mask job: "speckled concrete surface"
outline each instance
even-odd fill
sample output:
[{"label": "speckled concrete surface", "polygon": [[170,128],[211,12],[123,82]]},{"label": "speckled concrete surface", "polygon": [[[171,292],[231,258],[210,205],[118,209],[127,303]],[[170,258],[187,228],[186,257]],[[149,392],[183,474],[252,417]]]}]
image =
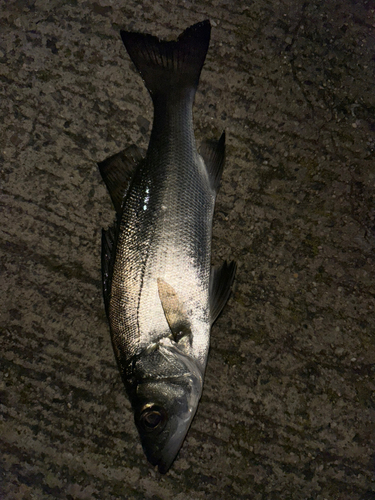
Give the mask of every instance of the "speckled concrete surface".
[{"label": "speckled concrete surface", "polygon": [[[4,500],[37,499],[145,499],[160,500],[239,499],[374,500],[375,358],[374,338],[375,152],[375,2],[361,0],[223,2],[115,1],[8,0],[0,3],[1,237],[0,323],[1,341],[0,499]],[[146,147],[152,119],[152,104],[122,45],[119,28],[145,31],[165,37],[177,36],[187,26],[209,17],[213,23],[212,41],[194,108],[197,139],[218,137],[223,128],[227,133],[227,163],[217,205],[213,239],[214,263],[235,257],[239,265],[234,293],[213,331],[203,397],[188,437],[171,471],[163,477],[146,464],[112,351],[101,295],[100,272],[100,232],[112,221],[113,210],[95,163],[131,144]]]}]

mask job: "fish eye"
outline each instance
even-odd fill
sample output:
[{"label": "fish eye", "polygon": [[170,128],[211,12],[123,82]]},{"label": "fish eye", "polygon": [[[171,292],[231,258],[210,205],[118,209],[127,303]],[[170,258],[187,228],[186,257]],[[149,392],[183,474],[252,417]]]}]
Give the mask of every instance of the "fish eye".
[{"label": "fish eye", "polygon": [[161,431],[164,427],[167,420],[167,415],[166,411],[162,408],[155,405],[150,405],[152,406],[146,405],[143,409],[140,416],[140,422],[145,431],[152,431],[157,430]]}]

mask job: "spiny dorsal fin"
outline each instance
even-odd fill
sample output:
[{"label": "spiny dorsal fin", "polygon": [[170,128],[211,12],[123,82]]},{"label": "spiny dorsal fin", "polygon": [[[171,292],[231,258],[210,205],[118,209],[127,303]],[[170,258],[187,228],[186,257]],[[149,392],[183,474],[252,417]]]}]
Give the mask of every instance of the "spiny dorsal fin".
[{"label": "spiny dorsal fin", "polygon": [[115,238],[116,228],[115,223],[113,226],[109,227],[107,231],[102,230],[102,253],[101,257],[102,261],[102,278],[103,294],[106,312],[108,317],[109,309],[109,304],[111,288],[112,275],[114,258],[115,246]]},{"label": "spiny dorsal fin", "polygon": [[126,194],[135,171],[138,167],[143,158],[141,151],[137,146],[133,145],[101,162],[98,164],[101,175],[107,187],[116,211],[119,214],[121,210],[123,200]]},{"label": "spiny dorsal fin", "polygon": [[177,342],[183,337],[191,335],[191,328],[185,309],[173,287],[160,278],[158,278],[157,281],[159,295],[165,316],[173,336],[174,341]]},{"label": "spiny dorsal fin", "polygon": [[211,324],[214,323],[225,305],[231,292],[231,286],[233,282],[236,270],[236,263],[233,261],[228,265],[225,260],[221,266],[213,267],[211,269],[210,284],[210,304]]},{"label": "spiny dorsal fin", "polygon": [[212,186],[212,187],[216,193],[219,188],[221,177],[225,162],[225,130],[220,137],[219,141],[207,141],[203,142],[200,149],[200,153],[204,160]]}]

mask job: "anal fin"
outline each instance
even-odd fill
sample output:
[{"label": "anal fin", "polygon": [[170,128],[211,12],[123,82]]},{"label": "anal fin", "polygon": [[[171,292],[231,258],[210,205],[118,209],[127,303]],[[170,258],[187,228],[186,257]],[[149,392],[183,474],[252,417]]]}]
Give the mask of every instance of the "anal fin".
[{"label": "anal fin", "polygon": [[225,130],[218,141],[212,140],[208,140],[202,143],[200,150],[200,153],[205,163],[212,187],[217,194],[219,188],[222,172],[224,167],[225,159]]}]

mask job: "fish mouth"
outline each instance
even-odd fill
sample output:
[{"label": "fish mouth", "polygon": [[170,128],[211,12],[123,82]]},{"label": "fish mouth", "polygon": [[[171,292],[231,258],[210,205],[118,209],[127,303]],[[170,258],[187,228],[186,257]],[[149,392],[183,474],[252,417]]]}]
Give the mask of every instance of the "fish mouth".
[{"label": "fish mouth", "polygon": [[[187,380],[180,379],[180,384],[176,383],[176,379],[170,379],[147,384],[145,388],[149,396],[147,403],[141,405],[135,413],[135,422],[139,432],[144,452],[148,460],[152,465],[157,466],[160,473],[165,474],[169,469],[177,456],[190,427],[196,411],[201,394],[201,381],[190,376]],[[184,384],[180,385],[182,380]]]},{"label": "fish mouth", "polygon": [[142,440],[143,449],[149,462],[153,465],[158,467],[159,472],[163,474],[167,473],[178,454],[189,429],[195,413],[195,408],[193,411],[189,411],[189,415],[183,418],[179,417],[174,418],[174,424],[177,428],[173,434],[169,436],[166,442],[162,448],[155,448],[148,443],[147,440]]}]

